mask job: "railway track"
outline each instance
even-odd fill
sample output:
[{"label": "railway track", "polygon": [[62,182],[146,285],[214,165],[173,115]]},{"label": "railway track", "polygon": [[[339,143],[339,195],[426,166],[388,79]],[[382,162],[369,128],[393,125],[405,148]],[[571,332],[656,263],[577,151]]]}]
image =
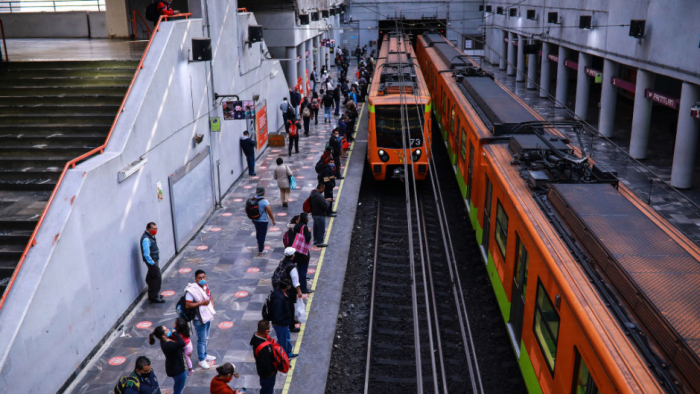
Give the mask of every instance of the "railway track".
[{"label": "railway track", "polygon": [[[469,322],[449,236],[446,232],[445,212],[438,191],[434,195],[430,180],[418,185],[407,199],[403,188],[389,186],[382,189],[377,210],[374,257],[364,393],[401,392],[432,393],[482,393],[481,379],[472,341]],[[473,254],[479,253],[474,244]],[[411,238],[414,248],[410,247]]]}]

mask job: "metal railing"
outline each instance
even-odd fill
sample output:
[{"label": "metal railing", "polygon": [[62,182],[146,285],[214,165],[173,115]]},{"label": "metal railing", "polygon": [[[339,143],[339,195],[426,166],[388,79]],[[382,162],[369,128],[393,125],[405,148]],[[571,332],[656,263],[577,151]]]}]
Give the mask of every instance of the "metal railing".
[{"label": "metal railing", "polygon": [[27,12],[52,12],[75,11],[106,11],[105,0],[0,0],[0,13]]},{"label": "metal railing", "polygon": [[51,206],[66,174],[68,170],[74,168],[79,163],[98,153],[102,154],[108,143],[123,110],[132,88],[137,79],[144,62],[154,38],[159,30],[161,21],[171,18],[183,18],[188,19],[191,13],[186,13],[169,16],[161,15],[141,58],[133,77],[103,145],[96,148],[67,162],[64,167],[59,178],[31,236],[23,252],[19,262],[12,275],[5,291],[0,300],[0,310],[1,310],[19,272],[31,248],[37,244],[36,237]]}]

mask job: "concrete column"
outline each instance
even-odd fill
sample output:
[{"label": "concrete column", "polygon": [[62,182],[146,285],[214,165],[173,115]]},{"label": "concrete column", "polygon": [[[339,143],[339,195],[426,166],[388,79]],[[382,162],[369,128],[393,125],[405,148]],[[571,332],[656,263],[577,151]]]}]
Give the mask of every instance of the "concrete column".
[{"label": "concrete column", "polygon": [[545,98],[543,97],[548,97],[550,86],[550,76],[551,62],[548,57],[550,50],[550,44],[546,42],[542,42],[542,55],[541,72],[540,89],[539,96]]},{"label": "concrete column", "polygon": [[608,59],[604,59],[603,75],[599,123],[598,128],[600,133],[604,136],[609,138],[613,136],[614,132],[614,127],[617,96],[617,88],[612,83],[612,77],[618,76],[619,66],[617,63]]},{"label": "concrete column", "polygon": [[567,69],[564,63],[568,54],[568,49],[564,48],[563,46],[559,46],[558,59],[557,70],[556,93],[556,100],[555,107],[561,108],[565,107],[566,103],[566,99],[568,90],[568,74]]},{"label": "concrete column", "polygon": [[637,75],[631,135],[630,148],[630,156],[636,159],[645,159],[647,156],[647,150],[651,116],[652,110],[652,100],[645,98],[645,90],[654,88],[655,75],[651,72],[639,69]]},{"label": "concrete column", "polygon": [[[320,47],[319,49],[320,41],[320,36],[315,36],[317,37],[313,37],[312,41],[313,49],[310,51],[314,52],[313,57],[314,66],[316,67],[316,72],[320,71],[321,63],[320,58]],[[313,71],[313,67],[312,65],[312,69]]]},{"label": "concrete column", "polygon": [[575,114],[585,121],[587,117],[591,79],[585,72],[585,68],[590,66],[591,62],[591,55],[579,51],[579,53],[577,76],[577,86],[575,108]]},{"label": "concrete column", "polygon": [[496,33],[496,36],[499,40],[500,55],[499,60],[499,69],[504,71],[507,67],[507,62],[508,44],[503,39],[509,35],[506,31],[502,31],[502,34]]},{"label": "concrete column", "polygon": [[694,165],[696,160],[696,156],[698,143],[698,135],[700,132],[700,120],[690,116],[691,107],[695,106],[700,100],[700,87],[684,82],[682,88],[678,122],[671,179],[671,185],[678,188],[687,189],[692,187]]},{"label": "concrete column", "polygon": [[[536,80],[537,74],[537,53],[533,54],[528,54],[528,66],[527,64],[528,70],[528,74],[527,89],[535,89]],[[530,43],[534,43],[534,41]]]},{"label": "concrete column", "polygon": [[288,87],[292,88],[296,85],[297,69],[297,63],[295,59],[297,58],[297,51],[296,47],[286,47],[286,58],[291,59],[285,62],[287,66],[286,69],[286,76]]},{"label": "concrete column", "polygon": [[109,38],[129,38],[129,22],[127,16],[126,2],[122,0],[105,0],[107,29]]},{"label": "concrete column", "polygon": [[302,77],[302,96],[305,92],[306,80],[306,52],[305,54],[306,48],[306,41],[302,41],[297,47],[298,54],[301,58],[298,68],[298,77]]},{"label": "concrete column", "polygon": [[524,47],[527,42],[527,38],[523,35],[519,35],[517,51],[517,69],[518,71],[516,77],[516,82],[522,82],[526,80],[525,60]]},{"label": "concrete column", "polygon": [[507,75],[515,75],[516,53],[516,49],[512,44],[517,36],[514,33],[510,32],[508,33],[509,41],[507,44]]}]

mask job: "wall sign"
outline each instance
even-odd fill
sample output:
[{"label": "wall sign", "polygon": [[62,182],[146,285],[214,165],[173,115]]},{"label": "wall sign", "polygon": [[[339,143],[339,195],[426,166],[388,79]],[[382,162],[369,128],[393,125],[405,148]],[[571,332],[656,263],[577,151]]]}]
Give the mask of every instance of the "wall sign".
[{"label": "wall sign", "polygon": [[678,109],[679,103],[680,103],[680,99],[669,97],[659,93],[646,89],[645,92],[645,97],[652,100],[654,102],[664,105],[673,109]]},{"label": "wall sign", "polygon": [[267,143],[268,139],[268,129],[266,109],[266,99],[262,103],[257,103],[262,105],[255,113],[255,119],[257,135],[257,148],[260,149]]},{"label": "wall sign", "polygon": [[220,132],[221,130],[220,122],[220,118],[218,117],[211,117],[210,120],[210,128],[212,132]]},{"label": "wall sign", "polygon": [[548,55],[548,59],[555,62],[558,62],[558,57],[557,55],[549,54]]},{"label": "wall sign", "polygon": [[567,60],[564,61],[564,64],[565,66],[575,70],[578,70],[578,65],[577,63],[567,59]]},{"label": "wall sign", "polygon": [[636,89],[636,85],[633,83],[617,77],[612,77],[611,79],[611,83],[612,85],[623,89],[628,91],[632,93],[635,93]]},{"label": "wall sign", "polygon": [[700,119],[700,109],[695,109],[691,110],[691,116],[697,119]]},{"label": "wall sign", "polygon": [[602,81],[602,72],[598,70],[593,69],[589,67],[585,67],[584,70],[585,74],[587,75],[595,78],[595,83],[601,83]]}]

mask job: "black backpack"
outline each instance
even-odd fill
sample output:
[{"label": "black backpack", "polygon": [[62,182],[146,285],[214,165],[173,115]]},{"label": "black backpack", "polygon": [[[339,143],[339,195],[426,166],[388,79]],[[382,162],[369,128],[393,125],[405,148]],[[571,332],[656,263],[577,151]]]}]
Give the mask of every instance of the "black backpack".
[{"label": "black backpack", "polygon": [[324,169],[325,164],[323,163],[323,159],[321,159],[316,163],[315,168],[315,170],[317,174],[321,174],[321,173]]},{"label": "black backpack", "polygon": [[263,305],[262,310],[262,316],[263,320],[271,321],[275,318],[272,314],[272,299],[274,294],[274,290],[270,292],[270,293],[267,297]]},{"label": "black backpack", "polygon": [[296,116],[294,107],[289,103],[287,109],[287,115],[290,117]]},{"label": "black backpack", "polygon": [[186,308],[186,297],[187,291],[180,299],[175,306],[177,314],[188,322],[190,322],[194,320],[198,313],[198,308]]},{"label": "black backpack", "polygon": [[254,220],[259,219],[261,215],[259,207],[260,198],[256,197],[252,197],[246,201],[245,211],[249,219],[253,219]]},{"label": "black backpack", "polygon": [[160,17],[160,14],[158,10],[158,4],[162,1],[158,0],[155,0],[148,5],[145,10],[145,18],[149,21],[154,22],[152,23],[157,23]]},{"label": "black backpack", "polygon": [[138,378],[133,376],[133,372],[132,375],[126,376],[121,377],[118,382],[115,386],[113,390],[115,394],[122,394],[125,392],[127,387],[131,387],[135,386],[138,392],[140,388],[140,382]]},{"label": "black backpack", "polygon": [[271,278],[273,288],[277,288],[279,285],[282,279],[287,278],[290,283],[291,279],[290,271],[294,268],[295,264],[292,260],[283,259],[278,266],[274,272]]}]

